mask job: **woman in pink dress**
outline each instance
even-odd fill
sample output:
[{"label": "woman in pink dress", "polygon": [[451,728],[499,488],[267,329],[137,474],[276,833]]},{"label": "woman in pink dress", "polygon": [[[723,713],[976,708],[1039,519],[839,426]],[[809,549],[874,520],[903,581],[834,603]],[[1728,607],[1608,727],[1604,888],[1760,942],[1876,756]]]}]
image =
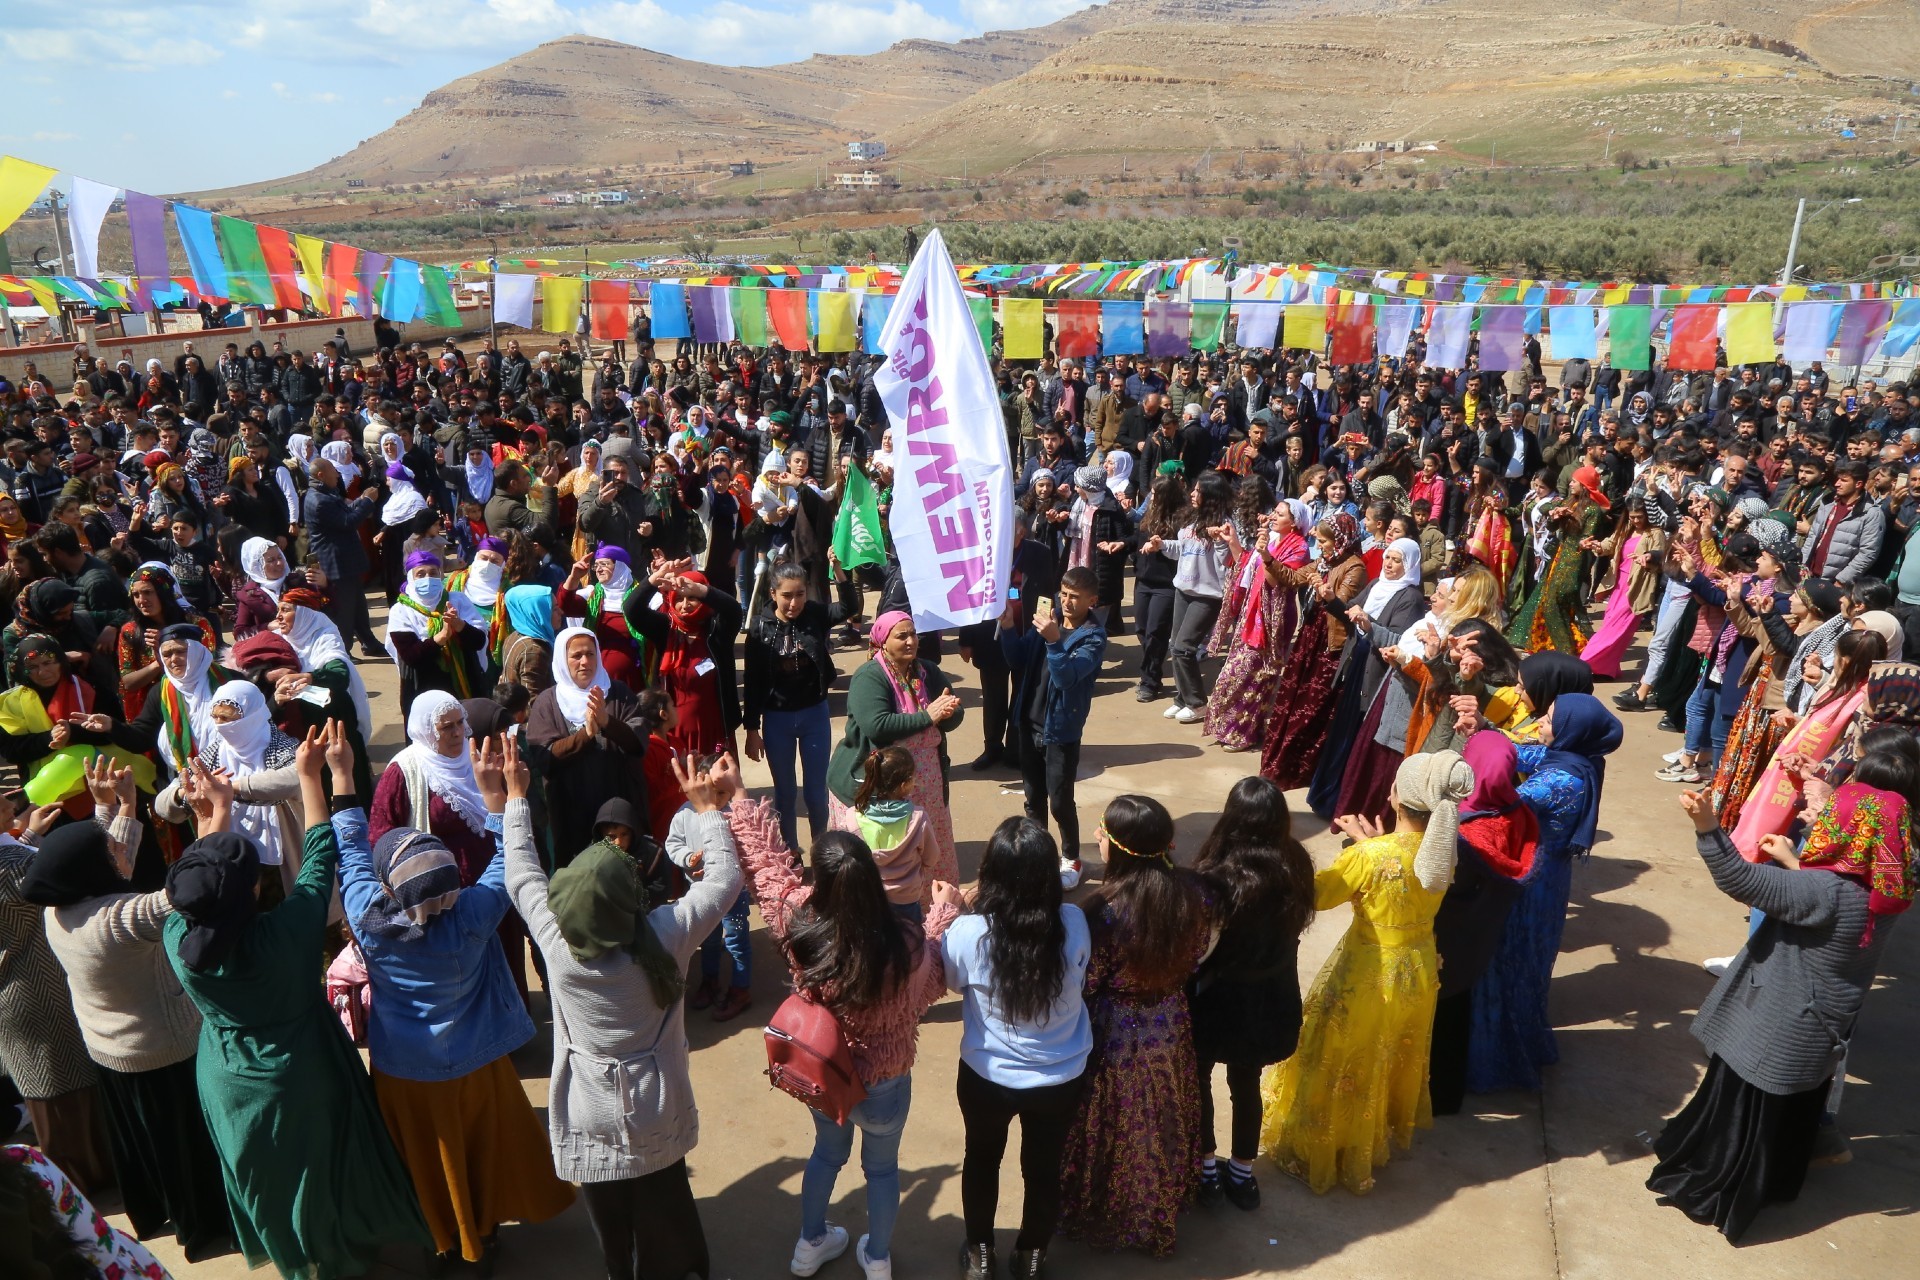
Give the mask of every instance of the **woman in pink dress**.
[{"label": "woman in pink dress", "polygon": [[1591,541],[1588,549],[1603,555],[1617,549],[1615,580],[1601,624],[1579,655],[1589,664],[1596,679],[1619,679],[1622,659],[1632,642],[1643,615],[1655,607],[1666,538],[1663,531],[1651,527],[1644,506],[1637,500],[1630,502],[1628,524],[1609,539]]}]

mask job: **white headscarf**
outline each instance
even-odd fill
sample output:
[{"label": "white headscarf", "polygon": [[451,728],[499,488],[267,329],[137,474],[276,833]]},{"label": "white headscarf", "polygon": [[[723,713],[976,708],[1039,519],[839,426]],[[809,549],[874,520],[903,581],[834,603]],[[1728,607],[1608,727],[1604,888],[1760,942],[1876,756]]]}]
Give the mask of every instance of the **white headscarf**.
[{"label": "white headscarf", "polygon": [[277,604],[290,572],[284,569],[278,578],[269,579],[265,574],[265,555],[270,551],[277,550],[276,544],[264,538],[254,537],[243,542],[240,555],[241,566],[247,577],[260,586]]},{"label": "white headscarf", "polygon": [[1402,807],[1430,815],[1414,861],[1415,876],[1429,893],[1442,893],[1451,882],[1457,856],[1459,802],[1472,794],[1475,782],[1473,769],[1458,752],[1448,750],[1406,757],[1397,771],[1393,787]]},{"label": "white headscarf", "polygon": [[[225,723],[209,720],[212,731],[211,744],[217,748],[218,765],[238,778],[264,770],[276,732],[266,700],[257,687],[247,680],[232,680],[221,686],[209,701],[209,706],[229,705],[241,712],[237,719]],[[232,807],[235,829],[257,842],[262,863],[278,866],[286,859],[277,804],[249,804],[236,801]]]},{"label": "white headscarf", "polygon": [[481,609],[492,609],[500,597],[505,568],[504,562],[480,559],[478,554],[468,569],[462,590],[471,603]]},{"label": "white headscarf", "polygon": [[[614,567],[606,582],[592,584],[604,587],[601,611],[603,615],[622,614],[627,595],[635,583],[633,572],[629,565],[618,560],[607,559]],[[596,561],[602,558],[596,555]]]},{"label": "white headscarf", "polygon": [[1107,487],[1116,497],[1126,495],[1129,491],[1134,463],[1133,455],[1123,450],[1113,450],[1106,455],[1114,464],[1113,469],[1107,476]]},{"label": "white headscarf", "polygon": [[350,487],[360,475],[360,468],[353,460],[352,448],[350,442],[337,440],[323,445],[320,451],[321,456],[331,462],[339,471],[343,487]]},{"label": "white headscarf", "polygon": [[304,606],[295,605],[293,622],[284,636],[300,659],[303,670],[310,673],[326,663],[337,660],[344,665],[348,675],[349,691],[357,713],[359,731],[363,741],[372,737],[374,727],[364,680],[349,653],[337,626],[323,613]]},{"label": "white headscarf", "polygon": [[[417,609],[397,604],[388,611],[385,648],[398,666],[400,659],[392,638],[396,633],[427,637],[430,621],[429,615]],[[468,626],[477,627],[484,636],[488,628],[488,621],[460,591],[444,590],[440,601],[430,608],[432,612],[453,612]],[[488,669],[490,659],[484,647],[477,654],[481,671]],[[424,606],[426,601],[417,601]]]},{"label": "white headscarf", "polygon": [[[382,507],[381,517],[383,524],[389,526],[398,526],[410,521],[429,505],[413,484],[410,471],[397,463],[390,465],[397,466],[406,478],[389,477],[390,495]],[[397,441],[398,436],[389,436]]]},{"label": "white headscarf", "polygon": [[[213,654],[199,640],[187,640],[186,672],[180,680],[167,673],[164,678],[177,692],[186,710],[189,728],[197,748],[213,741],[212,724],[206,715],[214,691],[208,674],[214,664]],[[179,772],[185,762],[174,757],[164,716],[157,739],[160,756]]]},{"label": "white headscarf", "polygon": [[1384,609],[1399,591],[1410,588],[1417,590],[1421,584],[1419,544],[1411,539],[1398,539],[1387,546],[1386,551],[1399,553],[1404,567],[1401,578],[1387,578],[1383,565],[1382,576],[1371,585],[1362,607],[1369,617],[1378,619]]},{"label": "white headscarf", "polygon": [[476,451],[482,454],[481,463],[477,465],[469,458],[462,464],[467,490],[476,502],[486,504],[493,490],[495,481],[495,465],[488,451],[469,448],[469,454]]},{"label": "white headscarf", "polygon": [[[405,442],[396,432],[386,431],[379,438],[379,448],[382,459],[388,465],[403,462],[405,451]],[[387,453],[388,444],[391,441],[395,447],[391,454]]]},{"label": "white headscarf", "polygon": [[[611,683],[602,660],[599,643],[591,630],[580,626],[569,626],[557,634],[553,645],[551,671],[558,710],[571,728],[578,730],[587,723],[587,702],[590,691],[596,687],[605,694]],[[586,688],[576,686],[565,657],[572,638],[582,635],[593,642],[595,654],[595,673]]]},{"label": "white headscarf", "polygon": [[[487,809],[479,792],[471,757],[466,744],[472,734],[459,700],[443,690],[428,690],[417,696],[408,715],[407,728],[410,745],[398,752],[391,763],[401,769],[409,784],[412,826],[422,831],[429,830],[424,795],[415,795],[415,782],[453,808],[476,834],[485,831]],[[450,710],[461,716],[462,741],[453,756],[441,755],[435,748],[437,722]]]},{"label": "white headscarf", "polygon": [[304,433],[296,433],[289,436],[286,443],[287,452],[296,462],[303,472],[310,470],[315,454],[315,447],[311,436]]}]

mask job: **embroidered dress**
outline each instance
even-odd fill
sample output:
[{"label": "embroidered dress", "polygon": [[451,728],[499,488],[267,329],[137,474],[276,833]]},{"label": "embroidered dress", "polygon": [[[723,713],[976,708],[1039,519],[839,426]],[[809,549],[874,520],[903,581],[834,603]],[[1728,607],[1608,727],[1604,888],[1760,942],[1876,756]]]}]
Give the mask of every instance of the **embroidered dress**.
[{"label": "embroidered dress", "polygon": [[1509,641],[1526,654],[1547,649],[1578,656],[1586,646],[1590,636],[1583,617],[1582,594],[1588,553],[1578,544],[1595,536],[1602,513],[1597,505],[1586,503],[1574,530],[1560,532],[1546,570],[1506,633]]},{"label": "embroidered dress", "polygon": [[1772,677],[1771,669],[1763,668],[1746,694],[1732,724],[1710,791],[1723,830],[1735,831],[1746,801],[1787,734],[1772,710],[1764,706]]},{"label": "embroidered dress", "polygon": [[[1175,1244],[1176,1218],[1197,1187],[1201,1152],[1199,1084],[1185,986],[1163,996],[1141,991],[1131,973],[1116,929],[1098,931],[1086,977],[1085,993],[1095,1044],[1078,1115],[1067,1139],[1060,1172],[1062,1187],[1061,1233],[1099,1249],[1137,1248],[1155,1256],[1169,1255]],[[1196,939],[1189,967],[1198,965],[1208,939],[1204,932]]]},{"label": "embroidered dress", "polygon": [[1299,1043],[1293,1057],[1266,1073],[1261,1148],[1280,1167],[1322,1194],[1337,1182],[1359,1195],[1373,1189],[1373,1169],[1388,1162],[1392,1145],[1407,1149],[1414,1129],[1432,1127],[1427,1071],[1439,973],[1432,926],[1444,894],[1427,892],[1412,871],[1421,838],[1418,832],[1398,832],[1354,843],[1315,878],[1317,910],[1353,903],[1353,922],[1317,978],[1306,1001]]},{"label": "embroidered dress", "polygon": [[[1224,750],[1239,752],[1263,746],[1299,618],[1298,590],[1269,581],[1265,569],[1266,556],[1249,548],[1235,569],[1232,587],[1208,645],[1209,652],[1227,654],[1209,700],[1204,729]],[[1268,554],[1287,568],[1299,569],[1307,563],[1307,542],[1294,532],[1281,539],[1267,542]]]},{"label": "embroidered dress", "polygon": [[1645,538],[1646,534],[1635,534],[1627,539],[1619,555],[1614,588],[1608,600],[1600,627],[1579,654],[1593,668],[1596,678],[1617,679],[1621,672],[1621,660],[1632,642],[1639,620],[1633,609],[1628,588],[1634,569],[1634,560]]}]

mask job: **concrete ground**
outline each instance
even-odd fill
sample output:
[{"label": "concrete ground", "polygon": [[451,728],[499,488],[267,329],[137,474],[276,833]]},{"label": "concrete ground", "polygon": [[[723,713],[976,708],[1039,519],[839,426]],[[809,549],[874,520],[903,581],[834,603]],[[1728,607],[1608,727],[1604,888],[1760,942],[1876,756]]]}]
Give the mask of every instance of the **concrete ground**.
[{"label": "concrete ground", "polygon": [[[1693,1092],[1705,1060],[1687,1027],[1712,982],[1699,959],[1733,952],[1745,938],[1744,910],[1719,894],[1699,861],[1675,788],[1652,777],[1673,739],[1644,714],[1627,717],[1626,745],[1610,759],[1598,848],[1575,872],[1570,915],[1551,999],[1562,1057],[1540,1096],[1509,1094],[1468,1099],[1476,1114],[1442,1119],[1381,1171],[1372,1195],[1315,1194],[1261,1161],[1262,1206],[1250,1215],[1227,1207],[1186,1215],[1172,1259],[1100,1255],[1062,1240],[1048,1259],[1056,1277],[1259,1276],[1305,1271],[1332,1278],[1418,1274],[1425,1280],[1535,1280],[1540,1277],[1783,1277],[1905,1274],[1920,1246],[1920,1105],[1909,1051],[1920,1028],[1920,939],[1897,937],[1855,1038],[1842,1127],[1852,1138],[1852,1163],[1813,1171],[1799,1202],[1766,1210],[1739,1249],[1656,1201],[1642,1186],[1652,1163],[1646,1142]],[[756,928],[756,1006],[727,1025],[688,1017],[703,1139],[689,1159],[717,1280],[782,1276],[798,1227],[798,1187],[812,1132],[801,1106],[765,1084],[761,1024],[785,987],[773,942]],[[1129,791],[1157,796],[1179,819],[1179,854],[1192,856],[1232,782],[1257,768],[1256,757],[1228,755],[1131,697],[1136,646],[1118,636],[1086,731],[1079,799],[1089,835],[1107,798]],[[893,1252],[898,1277],[953,1276],[962,1235],[959,1182],[963,1132],[953,1095],[960,1013],[952,997],[934,1006],[922,1028],[913,1108],[901,1152],[903,1198]],[[506,1228],[498,1276],[587,1280],[602,1274],[590,1226],[579,1204],[552,1223]],[[967,877],[992,826],[1021,807],[1006,770],[976,775],[965,766],[981,745],[977,718],[955,731],[952,805]],[[391,667],[368,665],[382,758],[403,740]],[[1301,945],[1301,984],[1309,984],[1350,918],[1338,909],[1313,924]],[[539,1037],[513,1057],[535,1106],[544,1105],[551,1050],[544,1016]],[[866,1219],[857,1161],[840,1178],[832,1218],[859,1235]],[[222,1280],[246,1273],[236,1256],[188,1267],[168,1239],[153,1248],[177,1276]],[[1001,1255],[1010,1252],[1021,1187],[1012,1151],[1002,1173]],[[1318,865],[1330,862],[1338,844],[1308,812],[1300,829]],[[422,1274],[420,1258],[392,1256],[377,1276]],[[820,1275],[859,1278],[850,1253]],[[977,717],[978,684],[967,671],[964,698]],[[766,786],[764,766],[747,765],[749,784]],[[1224,1139],[1227,1101],[1223,1079],[1216,1090]],[[838,656],[844,674],[860,657],[847,649]]]}]

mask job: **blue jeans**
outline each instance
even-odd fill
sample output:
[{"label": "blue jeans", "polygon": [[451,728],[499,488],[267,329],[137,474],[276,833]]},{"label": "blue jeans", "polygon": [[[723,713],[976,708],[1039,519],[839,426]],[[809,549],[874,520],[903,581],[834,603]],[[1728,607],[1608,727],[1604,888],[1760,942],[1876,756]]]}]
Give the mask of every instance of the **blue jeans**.
[{"label": "blue jeans", "polygon": [[703,978],[710,980],[719,978],[722,953],[730,956],[732,963],[731,986],[738,989],[750,988],[751,982],[751,964],[749,894],[744,890],[723,918],[720,929],[709,933],[701,945],[701,967]]},{"label": "blue jeans", "polygon": [[853,1109],[846,1124],[837,1124],[818,1111],[811,1112],[816,1131],[815,1145],[804,1169],[801,1195],[803,1238],[816,1241],[827,1233],[826,1215],[837,1174],[851,1156],[856,1126],[863,1134],[861,1163],[866,1183],[868,1230],[867,1258],[877,1261],[890,1257],[890,1239],[898,1212],[900,1193],[898,1153],[911,1101],[910,1072],[870,1087],[865,1099]]},{"label": "blue jeans", "polygon": [[1703,672],[1686,706],[1686,724],[1685,749],[1694,757],[1697,766],[1704,756],[1709,767],[1716,766],[1727,741],[1732,721],[1720,714],[1721,687],[1717,684],[1709,685],[1707,675]]},{"label": "blue jeans", "polygon": [[829,817],[827,775],[832,739],[831,717],[826,699],[811,708],[790,712],[768,711],[763,714],[762,734],[768,766],[774,781],[774,804],[780,815],[783,836],[790,847],[798,851],[795,754],[798,750],[800,770],[804,777],[804,796],[811,838],[817,838],[827,827]]}]

